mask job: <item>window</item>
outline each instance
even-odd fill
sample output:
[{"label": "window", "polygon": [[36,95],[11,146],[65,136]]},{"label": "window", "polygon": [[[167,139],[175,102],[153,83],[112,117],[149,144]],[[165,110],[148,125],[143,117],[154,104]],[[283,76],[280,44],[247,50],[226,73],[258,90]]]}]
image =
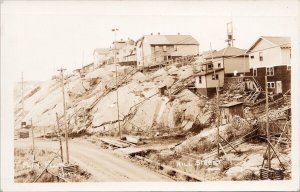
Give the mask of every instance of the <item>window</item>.
[{"label": "window", "polygon": [[274,67],[267,67],[266,70],[266,75],[269,76],[274,76]]},{"label": "window", "polygon": [[177,51],[177,47],[178,46],[174,45],[174,51]]},{"label": "window", "polygon": [[275,88],[275,82],[267,82],[267,87],[270,88]]},{"label": "window", "polygon": [[259,61],[263,61],[263,57],[262,52],[259,52]]},{"label": "window", "polygon": [[253,68],[253,76],[257,76],[257,69],[255,68]]},{"label": "window", "polygon": [[287,71],[290,71],[291,70],[291,66],[289,65],[287,65]]},{"label": "window", "polygon": [[254,55],[251,55],[250,58],[253,59],[254,59]]},{"label": "window", "polygon": [[222,67],[221,66],[221,63],[218,63],[218,68]]},{"label": "window", "polygon": [[163,51],[166,52],[167,50],[167,48],[164,44],[163,49]]},{"label": "window", "polygon": [[202,76],[199,76],[199,84],[202,84]]},{"label": "window", "polygon": [[212,69],[213,67],[213,65],[212,64],[208,64],[208,69]]},{"label": "window", "polygon": [[219,80],[219,75],[217,74],[213,74],[212,76],[212,80]]}]

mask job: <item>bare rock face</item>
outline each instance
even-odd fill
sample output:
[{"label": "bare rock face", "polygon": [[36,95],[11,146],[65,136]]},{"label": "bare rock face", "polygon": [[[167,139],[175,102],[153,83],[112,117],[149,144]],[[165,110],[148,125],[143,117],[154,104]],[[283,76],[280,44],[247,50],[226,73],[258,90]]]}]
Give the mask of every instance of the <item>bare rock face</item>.
[{"label": "bare rock face", "polygon": [[[154,127],[161,129],[179,129],[190,130],[195,124],[203,126],[206,126],[212,116],[205,104],[206,100],[196,95],[185,87],[177,93],[172,95],[170,90],[174,90],[174,87],[186,86],[183,80],[193,75],[193,71],[189,68],[185,67],[178,68],[174,66],[157,70],[156,72],[143,74],[131,67],[117,65],[118,77],[118,91],[116,88],[116,65],[105,65],[90,71],[86,72],[84,78],[76,73],[65,78],[65,92],[67,116],[71,131],[77,132],[83,129],[87,129],[91,132],[106,131],[112,130],[116,128],[118,123],[118,108],[119,106],[119,119],[121,126],[129,130],[139,129],[148,130]],[[25,105],[28,110],[25,120],[27,121],[32,117],[37,119],[39,125],[48,126],[56,126],[56,113],[61,117],[63,113],[61,82],[59,78],[39,84],[39,89],[37,90],[25,100]],[[166,95],[159,95],[159,89],[164,84],[167,88]],[[16,122],[20,120],[20,115],[16,115]],[[118,106],[117,104],[117,91],[118,93]]]}]

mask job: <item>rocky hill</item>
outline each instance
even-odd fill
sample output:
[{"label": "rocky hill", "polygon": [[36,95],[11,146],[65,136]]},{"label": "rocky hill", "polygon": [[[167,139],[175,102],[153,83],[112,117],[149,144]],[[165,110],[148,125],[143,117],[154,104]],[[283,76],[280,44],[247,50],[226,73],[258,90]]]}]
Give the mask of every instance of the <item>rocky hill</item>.
[{"label": "rocky hill", "polygon": [[[118,79],[118,89],[116,89],[116,78],[115,65],[107,65],[96,69],[79,73],[75,72],[65,77],[65,92],[67,115],[70,131],[74,133],[85,132],[89,133],[113,131],[118,127],[117,92],[118,92],[119,112],[119,119],[123,131],[141,131],[165,129],[182,129],[187,130],[195,126],[209,126],[213,120],[213,102],[192,92],[187,86],[193,84],[195,67],[187,66],[183,66],[179,67],[173,66],[162,68],[155,71],[142,73],[132,67],[117,65]],[[26,91],[24,95],[25,113],[24,121],[28,122],[32,118],[36,127],[49,127],[56,126],[56,113],[62,118],[63,110],[61,81],[60,74],[50,80],[36,84]],[[19,98],[16,102],[15,119],[15,128],[19,128],[21,120],[21,109],[17,110],[17,106],[22,102]],[[167,90],[164,95],[160,95],[159,87],[167,86]],[[20,89],[17,89],[16,95]]]}]

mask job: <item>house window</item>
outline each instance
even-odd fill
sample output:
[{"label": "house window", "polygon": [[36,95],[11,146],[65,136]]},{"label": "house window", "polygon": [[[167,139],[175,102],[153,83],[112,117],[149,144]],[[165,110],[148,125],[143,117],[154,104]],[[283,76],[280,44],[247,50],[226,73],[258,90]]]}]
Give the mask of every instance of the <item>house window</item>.
[{"label": "house window", "polygon": [[267,82],[267,87],[270,88],[275,88],[275,82]]},{"label": "house window", "polygon": [[219,80],[219,75],[217,74],[213,74],[212,76],[212,80]]},{"label": "house window", "polygon": [[163,51],[166,52],[167,50],[167,48],[164,44],[163,49]]},{"label": "house window", "polygon": [[202,84],[202,76],[199,76],[199,84]]},{"label": "house window", "polygon": [[218,68],[222,67],[221,66],[221,63],[218,63]]},{"label": "house window", "polygon": [[263,61],[263,57],[262,52],[259,52],[259,61]]},{"label": "house window", "polygon": [[253,76],[257,76],[257,69],[255,68],[253,68]]},{"label": "house window", "polygon": [[213,65],[212,64],[208,64],[208,69],[212,69],[213,67]]},{"label": "house window", "polygon": [[274,76],[274,67],[267,67],[266,70],[266,75],[269,76]]},{"label": "house window", "polygon": [[174,45],[174,51],[177,51],[177,47],[178,46]]},{"label": "house window", "polygon": [[290,71],[291,70],[291,66],[289,65],[287,65],[287,71]]},{"label": "house window", "polygon": [[217,73],[215,76],[216,80],[219,80],[219,75]]},{"label": "house window", "polygon": [[254,55],[251,55],[250,58],[253,59],[254,59]]}]

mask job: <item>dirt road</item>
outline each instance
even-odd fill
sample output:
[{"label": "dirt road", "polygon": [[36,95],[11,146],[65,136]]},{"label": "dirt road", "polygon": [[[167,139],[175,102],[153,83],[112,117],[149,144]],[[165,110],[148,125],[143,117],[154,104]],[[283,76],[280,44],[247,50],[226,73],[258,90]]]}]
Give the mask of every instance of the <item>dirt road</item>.
[{"label": "dirt road", "polygon": [[[94,181],[173,181],[167,177],[153,171],[145,167],[140,166],[129,161],[123,158],[119,157],[108,150],[102,149],[91,143],[84,141],[77,141],[70,140],[69,144],[70,160],[71,162],[75,162],[79,164],[81,168],[86,170],[93,175]],[[37,148],[48,149],[55,151],[59,150],[59,142],[39,139],[35,139],[35,145]],[[23,139],[21,140],[15,140],[15,148],[30,148],[32,144],[31,139]],[[65,151],[65,147],[63,150]]]}]

